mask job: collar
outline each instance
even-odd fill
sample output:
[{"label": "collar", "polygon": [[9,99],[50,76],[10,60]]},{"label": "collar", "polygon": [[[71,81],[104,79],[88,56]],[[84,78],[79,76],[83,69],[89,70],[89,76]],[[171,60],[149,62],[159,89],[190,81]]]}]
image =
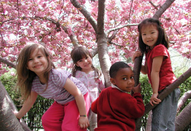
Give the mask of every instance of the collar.
[{"label": "collar", "polygon": [[115,88],[122,92],[130,94],[127,92],[122,90],[118,87],[112,84],[111,87],[114,88]]}]

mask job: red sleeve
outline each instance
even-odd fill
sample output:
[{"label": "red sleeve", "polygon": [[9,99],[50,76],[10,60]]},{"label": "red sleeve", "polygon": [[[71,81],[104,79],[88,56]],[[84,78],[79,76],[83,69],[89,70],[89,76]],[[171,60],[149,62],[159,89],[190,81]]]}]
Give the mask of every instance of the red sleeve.
[{"label": "red sleeve", "polygon": [[135,117],[140,117],[144,114],[145,110],[145,107],[142,99],[142,95],[139,93],[134,93],[133,96],[136,100],[137,102],[135,110],[136,110],[135,112],[135,114],[136,112]]},{"label": "red sleeve", "polygon": [[91,105],[91,110],[95,113],[97,113],[97,103],[99,96]]},{"label": "red sleeve", "polygon": [[153,52],[152,58],[153,56],[153,58],[159,56],[164,56],[168,57],[168,51],[166,47],[164,45],[160,44],[154,47],[152,52]]},{"label": "red sleeve", "polygon": [[[110,98],[110,102],[112,109],[112,111],[116,114],[120,115],[120,113],[122,113],[129,118],[136,119],[134,118],[138,118],[140,117],[144,114],[145,108],[142,98],[141,94],[139,93],[134,93],[134,94],[132,97],[130,94],[119,92],[121,91],[112,90],[111,94],[113,95]],[[115,97],[116,96],[118,97]]]},{"label": "red sleeve", "polygon": [[[145,109],[144,103],[143,102],[142,97],[140,93],[134,93],[132,97],[131,95],[125,97],[127,98],[125,99],[124,100],[125,96],[122,98],[120,103],[122,104],[123,102],[123,109],[121,109],[121,112],[125,113],[128,117],[129,115],[129,118],[133,118],[133,119],[141,117],[144,113]],[[119,104],[118,106],[120,106]],[[126,110],[123,110],[124,109]]]}]

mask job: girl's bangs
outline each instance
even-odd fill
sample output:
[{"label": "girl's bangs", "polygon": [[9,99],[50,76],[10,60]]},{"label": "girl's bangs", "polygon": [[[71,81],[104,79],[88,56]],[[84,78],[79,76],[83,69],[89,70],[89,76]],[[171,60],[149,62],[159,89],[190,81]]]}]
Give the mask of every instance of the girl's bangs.
[{"label": "girl's bangs", "polygon": [[76,62],[82,59],[87,57],[87,54],[86,53],[82,51],[79,51],[74,54],[75,56],[74,61]]}]

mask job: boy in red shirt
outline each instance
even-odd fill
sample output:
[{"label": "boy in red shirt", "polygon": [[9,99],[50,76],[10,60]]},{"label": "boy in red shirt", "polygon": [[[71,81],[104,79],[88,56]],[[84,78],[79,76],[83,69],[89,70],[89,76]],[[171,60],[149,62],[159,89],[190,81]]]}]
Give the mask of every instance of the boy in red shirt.
[{"label": "boy in red shirt", "polygon": [[[134,131],[135,129],[135,119],[140,117],[144,114],[145,108],[142,98],[141,93],[140,95],[141,90],[140,85],[134,87],[135,82],[134,81],[134,76],[133,72],[130,67],[130,66],[123,62],[115,62],[111,67],[109,72],[110,74],[110,80],[113,85],[110,87],[106,88],[102,91],[97,99],[92,103],[91,108],[93,112],[97,113],[98,117],[98,127],[94,130],[97,131]],[[133,96],[131,95],[131,91],[134,91]]]}]

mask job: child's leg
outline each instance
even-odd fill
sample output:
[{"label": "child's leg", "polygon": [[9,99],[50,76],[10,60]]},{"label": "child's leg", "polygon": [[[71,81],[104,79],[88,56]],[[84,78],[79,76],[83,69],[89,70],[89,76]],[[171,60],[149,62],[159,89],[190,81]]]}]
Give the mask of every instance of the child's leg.
[{"label": "child's leg", "polygon": [[172,131],[176,130],[175,129],[175,119],[177,111],[177,105],[180,95],[180,89],[178,88],[174,90],[172,94],[172,100],[170,101],[172,101],[171,105],[172,103],[171,108],[171,114],[168,120],[169,120],[167,124],[167,131],[168,129],[172,129]]},{"label": "child's leg", "polygon": [[[64,108],[65,112],[65,114],[62,124],[62,131],[85,131],[88,129],[84,129],[80,128],[79,123],[78,125],[79,115],[79,111],[75,100],[74,100],[70,102],[66,104],[65,104]],[[86,104],[87,102],[86,107],[86,109],[89,109],[88,105],[89,106],[88,102],[89,104],[89,96],[87,93],[84,97],[85,101],[87,101]]]},{"label": "child's leg", "polygon": [[[171,93],[158,105],[153,109],[152,122],[152,131],[174,131],[175,129],[175,123],[174,123],[175,121],[177,105],[178,100],[180,92],[179,93],[176,91],[180,89],[176,89]],[[177,92],[175,96],[174,93],[174,92]]]},{"label": "child's leg", "polygon": [[64,106],[59,104],[56,102],[54,102],[51,106],[44,114],[42,117],[42,124],[45,131],[62,131],[61,127],[62,123],[62,120],[64,116]]}]

